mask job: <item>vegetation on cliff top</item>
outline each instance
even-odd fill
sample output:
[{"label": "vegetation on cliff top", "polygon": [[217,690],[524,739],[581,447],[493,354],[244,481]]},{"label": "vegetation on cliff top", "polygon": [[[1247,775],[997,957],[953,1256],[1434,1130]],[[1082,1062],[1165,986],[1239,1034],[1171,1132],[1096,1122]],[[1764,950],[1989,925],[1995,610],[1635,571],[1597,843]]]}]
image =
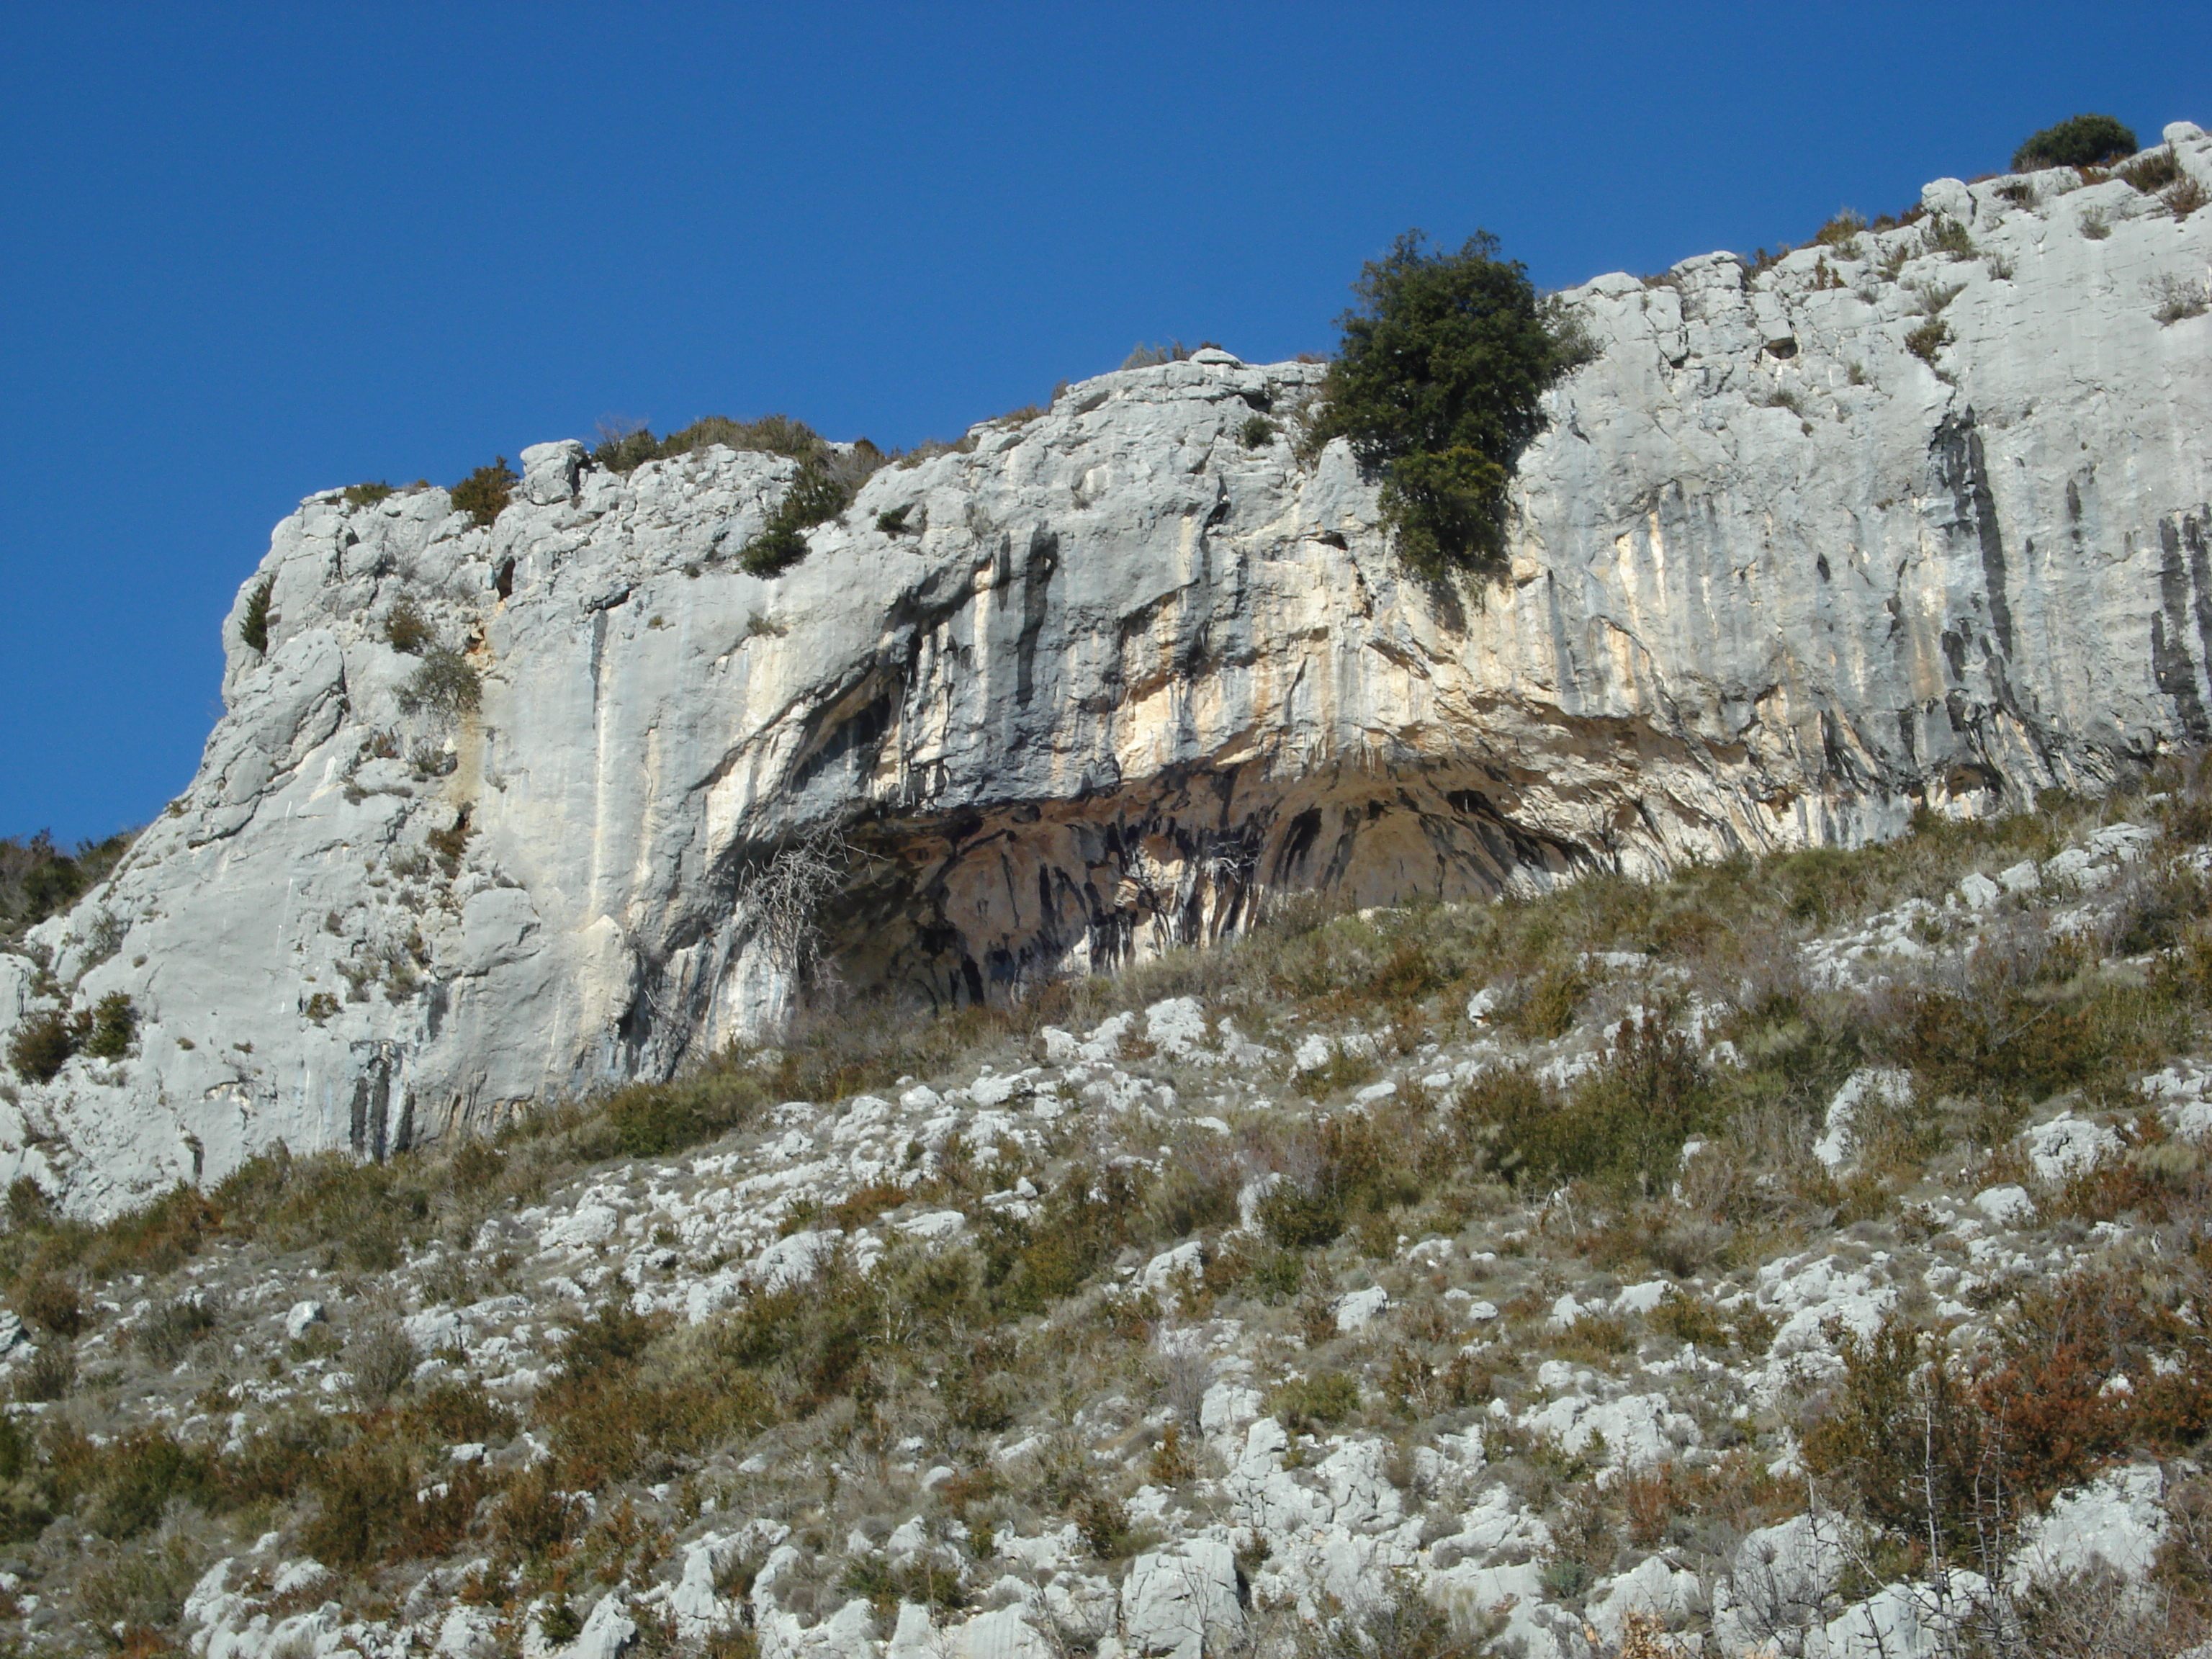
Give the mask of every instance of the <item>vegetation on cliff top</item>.
[{"label": "vegetation on cliff top", "polygon": [[1408,230],[1382,259],[1368,263],[1353,287],[1360,303],[1339,319],[1342,343],[1323,384],[1324,404],[1308,437],[1311,446],[1343,435],[1364,466],[1383,478],[1382,505],[1409,563],[1433,576],[1452,567],[1493,568],[1504,557],[1504,499],[1517,457],[1544,424],[1539,398],[1560,374],[1588,357],[1588,345],[1562,315],[1547,309],[1520,262],[1501,259],[1495,237],[1480,232],[1455,252],[1432,251],[1419,230]]}]

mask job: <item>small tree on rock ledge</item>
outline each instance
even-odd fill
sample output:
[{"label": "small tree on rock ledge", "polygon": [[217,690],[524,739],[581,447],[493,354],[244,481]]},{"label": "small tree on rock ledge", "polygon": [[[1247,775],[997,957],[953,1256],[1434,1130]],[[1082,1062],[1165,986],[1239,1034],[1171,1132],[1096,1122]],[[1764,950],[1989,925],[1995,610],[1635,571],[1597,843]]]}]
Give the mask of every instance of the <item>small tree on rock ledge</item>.
[{"label": "small tree on rock ledge", "polygon": [[1363,466],[1383,477],[1382,506],[1408,563],[1436,577],[1452,566],[1492,569],[1504,559],[1504,496],[1518,455],[1544,425],[1539,398],[1559,375],[1595,354],[1578,327],[1540,301],[1521,262],[1499,259],[1496,238],[1481,231],[1453,252],[1431,252],[1422,231],[1401,235],[1387,257],[1367,264],[1353,288],[1362,303],[1339,318],[1342,344],[1323,384],[1324,401],[1310,441],[1346,436]]}]

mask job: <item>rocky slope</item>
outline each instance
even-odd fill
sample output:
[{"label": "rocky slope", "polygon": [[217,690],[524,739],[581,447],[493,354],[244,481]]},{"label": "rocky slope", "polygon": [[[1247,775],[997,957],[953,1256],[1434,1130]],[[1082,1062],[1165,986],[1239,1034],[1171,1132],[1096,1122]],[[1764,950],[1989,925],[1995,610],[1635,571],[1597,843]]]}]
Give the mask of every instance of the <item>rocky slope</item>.
[{"label": "rocky slope", "polygon": [[[732,558],[780,496],[791,462],[721,449],[609,474],[568,442],[533,447],[516,502],[483,528],[431,489],[355,507],[333,491],[284,520],[227,625],[226,704],[196,779],[106,885],[0,962],[0,1026],[124,993],[140,1022],[126,1058],[82,1057],[0,1104],[0,1158],[98,1212],[179,1178],[216,1178],[275,1142],[376,1154],[617,1080],[653,1077],[775,1022],[791,975],[738,901],[780,850],[836,833],[854,843],[830,946],[847,983],[940,1007],[1231,934],[1281,896],[1316,889],[1358,905],[1475,896],[1589,867],[1652,872],[1693,857],[1893,833],[1916,805],[1979,814],[2059,784],[2093,789],[2172,744],[2209,736],[2212,318],[2189,311],[2212,265],[2212,216],[2063,171],[1925,190],[1926,217],[1759,270],[1717,253],[1653,278],[1601,277],[1566,296],[1601,351],[1549,396],[1550,426],[1521,464],[1510,575],[1440,591],[1407,580],[1341,445],[1304,465],[1291,446],[1318,368],[1244,365],[1224,352],[1077,383],[1036,417],[984,424],[965,450],[880,471],[787,574],[750,576]],[[467,662],[481,699],[410,700],[422,659],[389,643],[402,610]],[[2212,182],[2212,141],[2185,123],[2168,133],[2185,179]],[[242,631],[263,583],[272,615],[262,651]],[[1256,410],[1279,430],[1246,443]]]},{"label": "rocky slope", "polygon": [[[94,1234],[17,1206],[11,1295],[33,1322],[0,1328],[0,1372],[19,1397],[0,1455],[0,1627],[33,1650],[183,1646],[205,1659],[706,1652],[775,1659],[1121,1659],[1304,1654],[1336,1608],[1385,1618],[1383,1654],[1936,1656],[2171,1653],[2203,1612],[2212,1486],[2178,1449],[2212,1428],[2212,1350],[2198,1318],[2212,1267],[2211,937],[2203,924],[2212,803],[2202,795],[1923,836],[1891,854],[1735,870],[1657,895],[1580,890],[1525,908],[1520,977],[1452,976],[1491,921],[1480,911],[1396,911],[1246,949],[1211,979],[1070,1029],[1000,1035],[877,1094],[774,1104],[732,1136],[679,1155],[609,1158],[582,1119],[429,1165],[261,1161],[222,1188]],[[1535,1079],[1601,1139],[1638,1131],[1593,1113],[1662,1025],[1681,1038],[1665,1062],[1702,1101],[1656,1152],[1660,1180],[1506,1181],[1499,1093]],[[2015,1435],[1978,1464],[1947,1442],[1871,1468],[1823,1429],[1873,1397],[1904,1412],[1938,1395],[1881,1393],[1884,1333],[1922,1339]],[[1982,1005],[2040,1007],[2050,1047],[1992,1047],[1967,1085],[1949,1069]],[[1933,1468],[1946,1553],[1881,1500]],[[1912,995],[1967,999],[1919,1038]],[[2005,1389],[2032,1363],[2040,1392],[2024,1405]],[[1313,1207],[1355,1188],[1331,1231]],[[1448,1613],[1450,1647],[1410,1608]]]}]

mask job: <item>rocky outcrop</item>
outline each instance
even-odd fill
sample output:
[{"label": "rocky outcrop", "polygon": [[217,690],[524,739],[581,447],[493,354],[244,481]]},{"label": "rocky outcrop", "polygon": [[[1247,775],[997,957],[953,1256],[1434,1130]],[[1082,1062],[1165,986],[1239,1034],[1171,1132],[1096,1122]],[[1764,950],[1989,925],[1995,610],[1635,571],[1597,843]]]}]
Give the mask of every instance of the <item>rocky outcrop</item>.
[{"label": "rocky outcrop", "polygon": [[[1888,833],[1917,809],[1984,812],[2053,785],[2091,788],[2170,746],[2212,737],[2212,316],[2185,313],[2212,267],[2212,215],[2065,171],[1927,188],[1922,222],[1793,254],[1760,272],[1716,253],[1652,279],[1604,276],[1566,296],[1601,350],[1548,397],[1549,427],[1521,461],[1509,571],[1442,588],[1413,580],[1390,552],[1370,486],[1339,444],[1304,463],[1291,444],[1321,369],[1244,364],[1224,352],[1077,383],[1036,418],[985,423],[960,450],[878,472],[788,574],[757,578],[736,562],[793,471],[786,459],[719,449],[611,475],[568,442],[532,448],[514,504],[482,527],[433,489],[358,506],[325,493],[283,522],[226,625],[225,712],[194,781],[106,884],[0,964],[0,1023],[124,991],[143,1022],[131,1057],[76,1060],[0,1112],[9,1160],[98,1209],[179,1177],[214,1176],[273,1141],[377,1154],[559,1094],[672,1071],[700,1050],[764,1029],[788,998],[791,965],[741,899],[782,850],[839,835],[851,845],[828,941],[846,982],[942,1006],[1231,933],[1281,896],[1316,889],[1350,903],[1474,896],[1571,873]],[[2168,133],[2185,173],[2212,183],[2212,141],[2185,123]],[[266,650],[240,637],[250,595],[269,584]]]}]

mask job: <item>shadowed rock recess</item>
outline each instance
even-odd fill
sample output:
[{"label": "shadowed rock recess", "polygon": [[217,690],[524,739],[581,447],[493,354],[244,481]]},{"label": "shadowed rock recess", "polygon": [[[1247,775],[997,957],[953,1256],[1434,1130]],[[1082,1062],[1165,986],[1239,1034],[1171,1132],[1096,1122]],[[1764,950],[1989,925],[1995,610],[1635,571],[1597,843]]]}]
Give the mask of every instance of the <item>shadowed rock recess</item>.
[{"label": "shadowed rock recess", "polygon": [[[1362,906],[1543,884],[1589,868],[1656,872],[1698,858],[1892,834],[1917,809],[1984,815],[2056,784],[2092,792],[2173,745],[2212,738],[2212,318],[2172,302],[2212,270],[2212,214],[2061,170],[1923,191],[1927,218],[1752,270],[1729,253],[1689,258],[1659,277],[1603,276],[1564,296],[1600,350],[1554,388],[1512,491],[1509,568],[1444,588],[1408,576],[1342,443],[1302,461],[1293,444],[1323,369],[1244,364],[1224,351],[1074,383],[1042,415],[980,425],[969,447],[879,471],[785,574],[749,575],[735,557],[781,496],[795,463],[719,447],[612,474],[572,441],[532,447],[514,501],[484,527],[430,488],[358,506],[326,491],[283,521],[226,623],[225,707],[194,781],[107,883],[0,959],[0,1029],[123,991],[138,1012],[137,1049],[121,1061],[82,1055],[0,1107],[0,1175],[28,1171],[88,1212],[228,1170],[274,1142],[377,1155],[559,1095],[674,1072],[689,1056],[774,1029],[791,978],[740,902],[747,879],[787,847],[835,830],[852,843],[843,893],[823,908],[829,955],[845,986],[943,1007],[1223,937],[1295,893]],[[2212,141],[2185,123],[2167,134],[2184,178],[2212,184]],[[265,651],[240,635],[267,583]],[[434,696],[426,664],[481,694]],[[1248,447],[1255,411],[1279,430]]]}]

